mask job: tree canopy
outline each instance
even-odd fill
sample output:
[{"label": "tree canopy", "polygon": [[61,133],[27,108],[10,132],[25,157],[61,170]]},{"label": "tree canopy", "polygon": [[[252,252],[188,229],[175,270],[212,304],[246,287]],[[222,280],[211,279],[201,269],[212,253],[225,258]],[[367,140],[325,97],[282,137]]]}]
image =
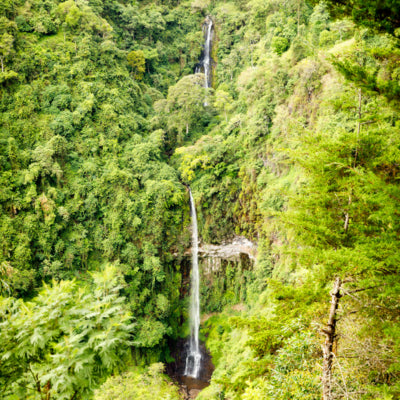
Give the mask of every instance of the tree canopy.
[{"label": "tree canopy", "polygon": [[[6,399],[121,399],[127,397],[178,398],[179,392],[163,374],[163,363],[173,363],[171,349],[176,340],[187,335],[190,229],[188,184],[195,200],[201,244],[224,245],[251,241],[258,255],[240,252],[237,258],[200,256],[202,310],[209,319],[202,323],[202,333],[216,368],[209,386],[197,399],[319,399],[321,395],[321,348],[333,282],[342,281],[338,307],[330,399],[374,400],[400,397],[399,294],[399,98],[399,5],[392,1],[304,1],[300,0],[158,1],[0,0],[0,344],[0,397]],[[204,89],[204,75],[194,72],[204,47],[204,19],[213,18],[212,88]]]}]

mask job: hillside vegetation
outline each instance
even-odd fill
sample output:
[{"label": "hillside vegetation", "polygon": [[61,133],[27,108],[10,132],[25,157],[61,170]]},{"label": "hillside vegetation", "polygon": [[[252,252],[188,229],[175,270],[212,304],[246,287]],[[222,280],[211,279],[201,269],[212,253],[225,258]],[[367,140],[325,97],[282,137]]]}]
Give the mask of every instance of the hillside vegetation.
[{"label": "hillside vegetation", "polygon": [[[389,2],[323,2],[296,0],[211,1],[19,0],[0,0],[0,294],[0,399],[115,399],[140,398],[179,399],[178,390],[164,378],[162,362],[171,362],[168,343],[186,334],[181,322],[187,318],[187,299],[181,297],[183,255],[190,245],[188,184],[196,201],[201,241],[216,244],[240,234],[258,244],[258,258],[252,271],[228,271],[223,280],[225,309],[209,318],[201,329],[216,368],[210,385],[197,399],[321,399],[324,341],[333,284],[338,277],[342,281],[337,317],[330,399],[397,399],[400,395],[399,251],[400,245],[400,118],[400,24],[397,6]],[[203,75],[194,73],[204,42],[202,23],[209,14],[214,22],[212,89],[202,88]],[[202,306],[203,313],[214,311],[218,298]]]}]

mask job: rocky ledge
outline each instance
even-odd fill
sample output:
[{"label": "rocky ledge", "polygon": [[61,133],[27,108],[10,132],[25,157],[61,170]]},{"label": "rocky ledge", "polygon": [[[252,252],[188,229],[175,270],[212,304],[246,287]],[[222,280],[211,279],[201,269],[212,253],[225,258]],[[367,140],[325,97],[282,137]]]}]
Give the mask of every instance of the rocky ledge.
[{"label": "rocky ledge", "polygon": [[219,259],[234,260],[239,261],[242,254],[247,254],[250,260],[254,261],[257,255],[257,246],[246,238],[241,236],[235,236],[232,240],[224,242],[220,245],[202,244],[199,248],[199,256],[202,257],[221,258]]}]

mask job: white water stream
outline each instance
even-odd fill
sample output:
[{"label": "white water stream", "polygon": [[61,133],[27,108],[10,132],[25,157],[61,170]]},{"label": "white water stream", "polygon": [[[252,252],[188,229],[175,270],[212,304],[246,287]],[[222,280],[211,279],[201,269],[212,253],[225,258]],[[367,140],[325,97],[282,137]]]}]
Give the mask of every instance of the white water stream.
[{"label": "white water stream", "polygon": [[189,377],[198,378],[201,366],[201,353],[199,347],[200,306],[200,293],[199,289],[200,283],[198,261],[198,238],[197,217],[195,205],[191,191],[189,188],[190,202],[190,208],[192,227],[192,263],[191,286],[190,315],[190,336],[189,351],[186,359],[186,363],[184,375]]},{"label": "white water stream", "polygon": [[207,22],[207,28],[205,41],[204,54],[204,64],[205,84],[205,88],[210,88],[211,86],[211,54],[212,36],[213,21],[210,17]]},{"label": "white water stream", "polygon": [[205,37],[205,42],[203,51],[202,56],[195,70],[196,73],[204,72],[205,79],[204,84],[204,88],[211,88],[211,82],[212,60],[211,56],[212,46],[213,26],[213,22],[211,17],[207,17],[203,26],[204,33]]},{"label": "white water stream", "polygon": [[[190,209],[192,225],[192,263],[191,286],[190,315],[190,335],[189,350],[187,355],[184,375],[194,378],[198,378],[201,367],[201,353],[199,347],[200,306],[200,296],[199,289],[200,283],[198,261],[198,234],[196,210],[194,200],[189,187],[190,203]],[[211,72],[212,66],[211,51],[212,45],[213,23],[211,18],[207,17],[203,26],[205,37],[205,42],[202,57],[195,71],[197,73],[204,71],[205,80],[204,83],[205,88],[211,88]],[[207,101],[203,104],[207,107]]]}]

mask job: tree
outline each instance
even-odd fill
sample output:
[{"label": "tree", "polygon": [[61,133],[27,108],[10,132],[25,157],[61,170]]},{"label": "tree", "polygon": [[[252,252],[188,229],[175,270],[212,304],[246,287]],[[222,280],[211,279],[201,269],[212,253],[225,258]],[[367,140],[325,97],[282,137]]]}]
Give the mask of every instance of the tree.
[{"label": "tree", "polygon": [[1,71],[4,72],[4,63],[6,59],[7,59],[11,52],[13,47],[14,40],[13,36],[8,33],[3,33],[0,37],[0,57]]},{"label": "tree", "polygon": [[224,116],[227,123],[228,119],[227,114],[228,112],[232,111],[233,107],[232,103],[233,99],[231,95],[226,91],[222,89],[218,89],[215,93],[214,105],[217,110],[224,113]]},{"label": "tree", "polygon": [[240,63],[240,57],[239,53],[235,50],[232,50],[228,56],[224,57],[222,61],[221,61],[224,68],[228,73],[231,81],[233,80],[234,71],[238,68],[238,66]]},{"label": "tree", "polygon": [[333,352],[333,345],[335,341],[336,337],[336,329],[337,311],[340,297],[342,296],[340,292],[342,283],[340,278],[336,278],[333,290],[331,294],[331,305],[329,313],[329,317],[327,325],[325,329],[322,329],[322,333],[326,336],[325,342],[322,348],[323,350],[323,371],[322,376],[323,396],[323,400],[331,400],[331,386],[332,374]]},{"label": "tree", "polygon": [[279,55],[282,55],[289,47],[289,42],[286,38],[277,36],[273,38],[271,42],[271,47],[273,51]]},{"label": "tree", "polygon": [[0,340],[2,344],[0,351],[0,379],[3,396],[11,393],[25,399],[28,392],[34,390],[43,399],[68,399],[87,398],[102,377],[114,368],[122,359],[128,348],[133,327],[130,316],[124,303],[124,298],[119,296],[120,285],[115,267],[108,267],[102,272],[93,274],[93,289],[79,287],[76,281],[63,281],[45,286],[38,296],[29,302],[12,298],[0,298]]},{"label": "tree", "polygon": [[354,0],[350,1],[344,0],[327,0],[323,2],[326,3],[334,15],[340,17],[347,16],[353,19],[356,24],[363,26],[372,28],[382,32],[386,32],[390,34],[395,34],[396,29],[400,27],[400,3],[392,0],[382,0],[378,1],[374,0]]},{"label": "tree", "polygon": [[145,58],[144,53],[141,49],[136,51],[131,51],[127,56],[127,60],[132,69],[132,73],[135,80],[142,80],[145,70]]},{"label": "tree", "polygon": [[206,90],[203,86],[204,80],[204,74],[195,74],[186,76],[180,80],[177,84],[171,87],[168,92],[167,102],[167,106],[169,128],[176,128],[178,131],[180,137],[185,128],[186,135],[188,135],[190,126],[200,119],[205,110]]},{"label": "tree", "polygon": [[397,78],[398,74],[398,61],[400,54],[400,43],[399,39],[388,35],[369,35],[361,36],[357,39],[354,47],[340,54],[336,54],[331,59],[332,63],[335,67],[346,79],[355,83],[358,87],[381,94],[391,100],[399,100],[400,96],[400,85]]},{"label": "tree", "polygon": [[4,262],[0,264],[0,295],[2,295],[6,294],[10,292],[10,287],[9,280],[12,274],[13,274],[13,270],[9,263]]}]

